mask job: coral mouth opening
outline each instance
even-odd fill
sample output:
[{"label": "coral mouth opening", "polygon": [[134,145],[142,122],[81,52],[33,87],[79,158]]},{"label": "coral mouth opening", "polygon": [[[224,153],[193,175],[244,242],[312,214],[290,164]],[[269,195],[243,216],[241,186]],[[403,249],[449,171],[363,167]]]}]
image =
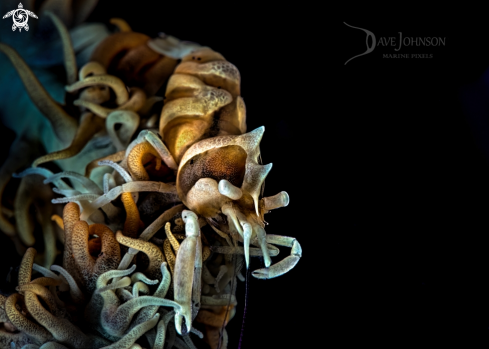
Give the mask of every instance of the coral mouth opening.
[{"label": "coral mouth opening", "polygon": [[101,252],[101,238],[96,236],[97,235],[91,235],[89,240],[88,242],[88,246],[89,252],[92,257],[98,257]]},{"label": "coral mouth opening", "polygon": [[225,179],[238,188],[242,186],[246,170],[246,162],[247,156],[246,152],[241,146],[234,145],[212,149],[195,156],[185,163],[179,174],[179,184],[182,192],[186,194],[195,184],[200,178],[210,178],[218,181]]}]

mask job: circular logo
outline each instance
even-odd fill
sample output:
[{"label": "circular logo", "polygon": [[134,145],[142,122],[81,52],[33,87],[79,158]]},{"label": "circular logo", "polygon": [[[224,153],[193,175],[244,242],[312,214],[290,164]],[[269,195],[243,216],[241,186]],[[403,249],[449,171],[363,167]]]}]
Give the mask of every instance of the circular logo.
[{"label": "circular logo", "polygon": [[26,25],[28,21],[28,16],[25,10],[23,9],[18,9],[14,11],[13,18],[14,24],[18,27],[22,27]]}]

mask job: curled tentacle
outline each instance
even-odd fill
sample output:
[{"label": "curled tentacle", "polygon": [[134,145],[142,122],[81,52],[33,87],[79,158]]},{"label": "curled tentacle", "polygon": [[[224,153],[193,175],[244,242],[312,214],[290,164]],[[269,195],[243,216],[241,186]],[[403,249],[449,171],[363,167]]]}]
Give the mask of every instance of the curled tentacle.
[{"label": "curled tentacle", "polygon": [[[155,292],[153,296],[155,297],[164,298],[166,295],[170,286],[171,278],[170,274],[166,267],[166,263],[162,263],[161,266],[162,279],[160,284]],[[153,317],[157,312],[159,307],[156,305],[152,305],[141,309],[136,318],[131,325],[130,329],[131,328]]]},{"label": "curled tentacle", "polygon": [[162,277],[160,269],[161,264],[165,262],[165,258],[163,254],[159,248],[155,245],[149,242],[138,239],[134,239],[123,235],[119,230],[116,234],[116,238],[119,243],[145,253],[149,259],[149,264],[147,270],[144,272],[151,278],[159,279]]},{"label": "curled tentacle", "polygon": [[53,339],[53,335],[43,327],[29,320],[16,308],[16,304],[21,301],[23,301],[24,297],[18,293],[14,293],[8,297],[5,303],[5,310],[9,320],[16,328],[27,334],[33,338],[40,343],[43,343],[49,340]]},{"label": "curled tentacle", "polygon": [[[89,227],[85,221],[79,221],[74,225],[73,230],[72,243],[73,255],[78,268],[83,280],[84,286],[89,293],[92,293],[95,289],[97,277],[105,272],[112,269],[116,269],[120,261],[120,250],[119,245],[114,238],[114,234],[107,226],[100,224],[94,224]],[[101,239],[101,252],[95,260],[90,254],[88,243],[90,234],[99,236]]]},{"label": "curled tentacle", "polygon": [[[81,91],[78,98],[78,101],[82,101],[90,103],[94,103],[98,105],[105,103],[109,101],[111,96],[109,87],[105,85],[94,85],[86,88]],[[74,103],[75,106],[80,106],[82,111],[90,111],[86,109],[88,108],[83,108],[83,105],[78,105]],[[95,115],[99,116],[96,112]]]},{"label": "curled tentacle", "polygon": [[113,291],[127,282],[127,279],[123,279],[118,281],[113,280],[112,284],[108,285],[107,284],[110,279],[125,277],[125,276],[130,274],[136,269],[136,265],[133,265],[132,267],[126,270],[111,270],[99,276],[96,283],[96,289],[91,298],[85,310],[85,319],[96,327],[101,326],[97,323],[105,303],[106,306],[113,305],[117,306],[119,304],[119,300],[117,296]]},{"label": "curled tentacle", "polygon": [[[64,225],[63,220],[59,215],[55,214],[54,213],[51,217],[51,220],[55,222],[58,226],[60,229],[64,230]],[[57,188],[53,188],[53,190],[54,192],[54,189],[58,189]]]},{"label": "curled tentacle", "polygon": [[85,299],[84,295],[81,291],[77,283],[70,273],[68,273],[65,269],[61,267],[56,265],[52,265],[51,270],[59,272],[63,277],[65,279],[69,286],[70,294],[75,303],[81,304]]},{"label": "curled tentacle", "polygon": [[62,150],[47,154],[37,159],[33,162],[32,167],[36,167],[43,163],[51,161],[66,159],[74,156],[78,154],[92,138],[98,132],[103,129],[104,125],[103,120],[97,116],[91,113],[86,113],[81,119],[80,125],[71,144],[68,148]]},{"label": "curled tentacle", "polygon": [[158,280],[152,280],[147,277],[142,273],[140,272],[135,272],[131,277],[131,281],[134,283],[141,281],[146,284],[150,285],[154,285],[158,283]]},{"label": "curled tentacle", "polygon": [[[89,218],[92,213],[99,208],[109,203],[117,198],[124,192],[140,192],[144,191],[151,192],[158,192],[168,194],[168,202],[179,202],[179,198],[176,194],[176,188],[172,185],[160,182],[144,181],[140,181],[138,182],[134,182],[126,183],[114,188],[107,193],[90,203],[88,207],[81,213],[80,219],[85,220]],[[52,199],[52,203],[63,203],[71,200],[61,199]]]},{"label": "curled tentacle", "polygon": [[94,75],[106,75],[106,70],[100,63],[92,61],[88,62],[80,69],[79,74],[79,80],[84,80],[87,76]]},{"label": "curled tentacle", "polygon": [[98,75],[94,76],[89,76],[84,79],[66,87],[66,91],[70,92],[74,92],[78,90],[83,88],[88,87],[95,85],[105,85],[111,88],[114,92],[116,96],[116,101],[117,105],[121,105],[127,102],[129,98],[129,95],[124,83],[118,77],[110,75]]},{"label": "curled tentacle", "polygon": [[160,158],[169,168],[173,170],[177,170],[178,166],[173,156],[157,134],[149,130],[142,130],[134,141],[131,142],[127,148],[126,153],[127,161],[129,161],[129,155],[132,151],[134,147],[142,143],[147,142],[154,148],[158,154]]},{"label": "curled tentacle", "polygon": [[105,273],[100,276],[97,281],[97,288],[105,287],[110,279],[121,277],[123,277],[132,273],[133,273],[136,268],[136,265],[131,266],[133,267],[126,269],[128,270],[112,270]]},{"label": "curled tentacle", "polygon": [[172,276],[173,274],[174,276],[174,271],[175,267],[176,257],[172,249],[170,241],[167,238],[164,242],[163,246],[164,254],[170,268]]},{"label": "curled tentacle", "polygon": [[149,294],[150,291],[148,286],[144,283],[140,281],[139,281],[133,284],[132,292],[133,296],[134,297],[138,297],[140,293],[143,294]]},{"label": "curled tentacle", "polygon": [[173,217],[178,213],[183,211],[184,207],[181,203],[169,209],[164,212],[146,228],[140,236],[139,239],[147,241],[160,229]]},{"label": "curled tentacle", "polygon": [[[167,236],[167,238],[164,242],[163,248],[164,250],[165,256],[169,264],[172,275],[174,275],[175,264],[176,260],[176,255],[178,252],[180,245],[176,238],[175,237],[172,233],[170,229],[170,223],[168,222],[165,226],[165,232]],[[173,246],[173,251],[172,249]]]},{"label": "curled tentacle", "polygon": [[95,293],[102,293],[111,290],[115,290],[117,289],[126,287],[131,285],[131,278],[130,278],[126,276],[121,279],[117,281],[112,282],[112,283],[104,287],[98,288],[95,291]]},{"label": "curled tentacle", "polygon": [[104,194],[107,194],[110,190],[116,186],[116,184],[113,175],[109,173],[105,173],[107,174],[104,174],[103,184],[103,188]]},{"label": "curled tentacle", "polygon": [[170,229],[170,224],[168,221],[165,225],[165,232],[169,241],[175,252],[175,254],[177,254],[180,246],[180,244],[177,240],[172,233]]},{"label": "curled tentacle", "polygon": [[144,166],[148,162],[154,158],[156,159],[157,163],[157,171],[161,165],[161,160],[156,150],[148,142],[144,142],[139,144],[135,146],[129,154],[127,160],[128,169],[133,177],[134,178],[139,181],[146,181],[150,179],[148,174]]},{"label": "curled tentacle", "polygon": [[[125,150],[138,126],[140,120],[139,115],[132,111],[128,110],[116,110],[108,114],[106,120],[106,128],[109,135],[116,149],[119,151]],[[116,124],[120,124],[121,126],[117,132],[114,128]]]},{"label": "curled tentacle", "polygon": [[[52,172],[47,169],[37,167],[39,168],[29,168],[17,174],[15,172],[12,176],[15,178],[23,178],[30,175],[39,175],[47,179],[52,177],[55,176]],[[55,178],[51,181],[57,188],[65,190],[74,190],[70,186],[60,179],[62,176],[60,177],[53,177]]]},{"label": "curled tentacle", "polygon": [[30,282],[30,284],[37,284],[43,286],[57,286],[62,284],[62,281],[58,279],[56,279],[49,277],[38,277]]},{"label": "curled tentacle", "polygon": [[54,203],[64,203],[71,202],[86,201],[90,201],[98,199],[101,196],[97,194],[86,193],[84,194],[80,194],[68,197],[56,199],[57,200],[52,202]]},{"label": "curled tentacle", "polygon": [[55,298],[51,292],[45,287],[41,285],[37,284],[29,283],[31,284],[26,284],[22,286],[17,287],[18,292],[22,294],[28,291],[34,293],[38,296],[42,298],[49,308],[52,313],[56,316],[59,316],[64,313],[59,309]]},{"label": "curled tentacle", "polygon": [[180,305],[173,301],[167,299],[150,296],[140,296],[132,299],[118,306],[117,308],[113,307],[104,307],[101,316],[102,325],[109,334],[115,336],[123,336],[123,334],[129,326],[134,315],[143,308],[149,306],[161,306],[172,307],[177,310],[180,310]]},{"label": "curled tentacle", "polygon": [[[56,286],[59,285],[60,291],[66,291],[69,286],[63,278],[57,275],[51,271],[41,266],[34,263],[32,269],[46,276],[31,281],[31,284],[39,284],[48,286],[55,299],[57,305],[63,308],[64,304],[58,297],[56,290]],[[47,281],[50,279],[51,281]]]},{"label": "curled tentacle", "polygon": [[88,179],[89,178],[94,168],[98,167],[99,166],[99,162],[103,161],[107,161],[118,162],[124,159],[125,153],[125,151],[120,151],[118,152],[92,161],[86,166],[85,171],[85,175]]},{"label": "curled tentacle", "polygon": [[[150,225],[144,230],[139,237],[139,240],[147,241],[151,239],[156,232],[177,213],[183,211],[183,205],[176,205],[162,214]],[[119,269],[124,269],[128,267],[134,257],[139,251],[135,249],[130,248],[128,252],[123,257],[119,266]]]},{"label": "curled tentacle", "polygon": [[56,184],[56,181],[62,178],[68,178],[76,181],[80,183],[89,193],[98,194],[102,194],[101,190],[96,183],[89,179],[75,172],[69,171],[64,171],[46,178],[44,181],[45,184],[52,183]]},{"label": "curled tentacle", "polygon": [[32,265],[32,269],[40,273],[46,277],[51,278],[57,280],[62,284],[66,281],[65,280],[57,275],[55,273],[48,269],[35,263]]},{"label": "curled tentacle", "polygon": [[25,300],[26,306],[30,313],[38,323],[48,330],[57,341],[64,344],[67,344],[74,347],[82,347],[86,345],[89,340],[83,332],[66,319],[60,318],[55,316],[46,310],[39,301],[36,294],[30,291],[25,291]]},{"label": "curled tentacle", "polygon": [[73,104],[76,106],[82,107],[87,109],[96,115],[102,118],[107,118],[109,114],[118,111],[129,111],[136,112],[140,110],[144,105],[146,98],[144,91],[138,88],[134,87],[130,89],[130,98],[124,103],[116,108],[108,108],[96,103],[82,99],[75,100]]},{"label": "curled tentacle", "polygon": [[72,140],[76,132],[77,126],[76,120],[66,113],[62,106],[55,101],[44,88],[22,58],[11,48],[4,44],[0,43],[0,51],[6,55],[14,66],[18,73],[32,101],[40,111],[50,122],[56,137],[64,144],[69,144]]},{"label": "curled tentacle", "polygon": [[138,338],[151,329],[156,325],[159,319],[159,314],[156,314],[153,318],[133,328],[130,332],[125,335],[118,341],[110,345],[101,349],[129,349],[135,342]]},{"label": "curled tentacle", "polygon": [[[118,164],[117,164],[112,161],[108,160],[103,160],[98,162],[99,165],[106,165],[111,167],[115,169],[125,182],[132,182],[133,180],[130,174],[123,168]],[[108,185],[106,190],[104,185],[104,194],[108,194],[108,191],[116,186],[114,176],[107,174],[111,176],[107,180],[112,179],[113,183],[113,185],[111,184],[109,189]],[[137,201],[139,196],[137,192],[132,194],[134,201],[138,202]]]},{"label": "curled tentacle", "polygon": [[121,193],[121,200],[123,204],[126,211],[126,220],[124,224],[123,234],[128,237],[135,238],[138,236],[138,231],[140,224],[140,217],[138,209],[131,194],[132,193]]},{"label": "curled tentacle", "polygon": [[119,18],[111,18],[109,22],[114,25],[118,28],[120,32],[132,32],[132,30],[128,23],[123,19]]}]

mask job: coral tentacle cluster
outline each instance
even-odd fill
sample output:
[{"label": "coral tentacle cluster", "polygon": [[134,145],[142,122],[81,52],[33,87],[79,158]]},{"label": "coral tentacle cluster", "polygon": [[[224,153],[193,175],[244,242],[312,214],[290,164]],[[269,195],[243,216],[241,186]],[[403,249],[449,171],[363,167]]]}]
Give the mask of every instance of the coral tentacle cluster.
[{"label": "coral tentacle cluster", "polygon": [[[133,31],[123,19],[112,19],[116,33],[91,25],[70,27],[68,17],[51,13],[48,6],[39,13],[53,22],[61,44],[66,75],[61,82],[47,70],[35,74],[17,51],[5,43],[0,43],[0,58],[10,61],[25,88],[18,91],[30,99],[26,112],[35,120],[32,124],[4,122],[16,132],[17,137],[9,156],[0,171],[0,193],[1,197],[0,229],[15,242],[22,259],[14,293],[0,295],[0,348],[195,348],[201,340],[212,348],[227,348],[228,337],[225,327],[235,314],[237,282],[245,280],[240,269],[250,267],[250,257],[262,257],[265,267],[252,272],[253,277],[265,279],[279,276],[294,268],[301,256],[301,246],[294,237],[266,234],[264,215],[271,210],[289,205],[287,192],[263,198],[264,181],[273,165],[262,165],[259,145],[264,133],[264,126],[246,133],[246,108],[240,93],[240,74],[236,67],[212,49],[166,36],[154,39]],[[291,254],[273,265],[271,258],[280,252],[275,245],[291,248]],[[89,1],[76,10],[86,15],[94,5]],[[7,186],[15,186],[14,178],[19,178],[18,189],[6,191]]]}]

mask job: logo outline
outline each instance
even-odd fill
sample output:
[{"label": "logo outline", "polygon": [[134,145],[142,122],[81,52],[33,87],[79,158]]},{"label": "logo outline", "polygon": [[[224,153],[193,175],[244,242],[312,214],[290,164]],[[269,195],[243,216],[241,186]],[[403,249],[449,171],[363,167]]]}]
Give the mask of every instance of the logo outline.
[{"label": "logo outline", "polygon": [[[346,25],[352,28],[358,29],[363,31],[367,34],[366,41],[367,51],[364,52],[351,58],[345,62],[345,65],[350,61],[355,58],[365,55],[372,52],[375,49],[376,45],[376,39],[374,34],[370,31],[362,28],[356,27],[350,25],[345,22],[342,22]],[[372,39],[372,45],[373,46],[369,47],[368,40],[371,35]]]},{"label": "logo outline", "polygon": [[24,9],[22,3],[19,3],[18,8],[14,10],[10,11],[4,15],[2,19],[9,18],[7,17],[12,17],[13,21],[12,31],[15,31],[18,27],[20,33],[23,28],[26,32],[27,31],[29,30],[28,21],[29,16],[38,19],[38,16],[36,15],[32,12],[28,10]]}]

